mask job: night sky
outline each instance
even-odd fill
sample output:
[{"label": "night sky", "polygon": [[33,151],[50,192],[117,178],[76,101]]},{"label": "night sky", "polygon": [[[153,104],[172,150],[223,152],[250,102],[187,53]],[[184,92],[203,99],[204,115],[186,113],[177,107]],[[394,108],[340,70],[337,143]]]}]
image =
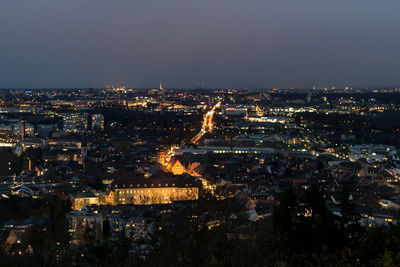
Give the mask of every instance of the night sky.
[{"label": "night sky", "polygon": [[0,0],[0,87],[61,88],[104,86],[104,79],[117,80],[129,87],[157,87],[161,79],[166,87],[195,88],[198,81],[205,81],[205,87],[263,88],[280,87],[343,86],[348,85],[356,87],[400,86],[400,0],[394,0],[174,0]]}]

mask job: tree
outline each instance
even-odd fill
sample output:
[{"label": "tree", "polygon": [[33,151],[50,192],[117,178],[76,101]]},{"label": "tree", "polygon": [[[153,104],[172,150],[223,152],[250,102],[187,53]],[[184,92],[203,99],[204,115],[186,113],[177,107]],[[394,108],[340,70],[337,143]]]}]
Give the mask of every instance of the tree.
[{"label": "tree", "polygon": [[110,222],[110,221],[108,218],[104,220],[103,223],[103,237],[105,237],[105,238],[109,236],[111,231]]}]

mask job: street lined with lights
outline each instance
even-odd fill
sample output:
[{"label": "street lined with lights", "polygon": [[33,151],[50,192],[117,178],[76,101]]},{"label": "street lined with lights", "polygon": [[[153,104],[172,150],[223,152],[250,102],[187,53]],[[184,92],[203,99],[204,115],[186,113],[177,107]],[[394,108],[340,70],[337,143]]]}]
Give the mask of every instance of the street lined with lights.
[{"label": "street lined with lights", "polygon": [[208,132],[212,132],[214,125],[213,121],[213,117],[215,113],[215,110],[220,107],[221,103],[222,102],[218,102],[213,108],[206,113],[203,120],[202,127],[199,133],[194,137],[191,140],[192,143],[198,143],[203,136]]}]

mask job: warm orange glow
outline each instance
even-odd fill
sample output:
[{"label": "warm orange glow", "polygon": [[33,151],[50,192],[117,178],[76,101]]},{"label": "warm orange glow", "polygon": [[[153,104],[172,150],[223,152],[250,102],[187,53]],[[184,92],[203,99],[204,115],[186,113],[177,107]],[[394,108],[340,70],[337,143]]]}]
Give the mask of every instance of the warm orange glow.
[{"label": "warm orange glow", "polygon": [[201,131],[190,141],[193,143],[197,143],[203,137],[205,133],[210,132],[210,134],[213,130],[214,125],[213,121],[213,117],[215,113],[216,108],[219,108],[221,104],[221,102],[218,102],[211,110],[206,113],[204,117],[202,126]]}]

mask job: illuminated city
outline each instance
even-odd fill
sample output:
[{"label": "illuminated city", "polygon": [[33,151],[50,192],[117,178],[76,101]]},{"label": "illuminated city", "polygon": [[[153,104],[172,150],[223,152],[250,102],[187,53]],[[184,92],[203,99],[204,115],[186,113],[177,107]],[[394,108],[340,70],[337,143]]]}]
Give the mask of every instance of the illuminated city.
[{"label": "illuminated city", "polygon": [[22,0],[24,8],[14,1],[0,4],[0,51],[5,52],[0,58],[0,260],[0,266],[357,266],[400,266],[400,85],[398,61],[400,40],[397,33],[398,3],[376,4],[342,0],[325,4],[312,0],[307,0],[302,4],[293,0],[256,2],[234,1],[154,1],[154,3],[93,0],[65,3]]}]

